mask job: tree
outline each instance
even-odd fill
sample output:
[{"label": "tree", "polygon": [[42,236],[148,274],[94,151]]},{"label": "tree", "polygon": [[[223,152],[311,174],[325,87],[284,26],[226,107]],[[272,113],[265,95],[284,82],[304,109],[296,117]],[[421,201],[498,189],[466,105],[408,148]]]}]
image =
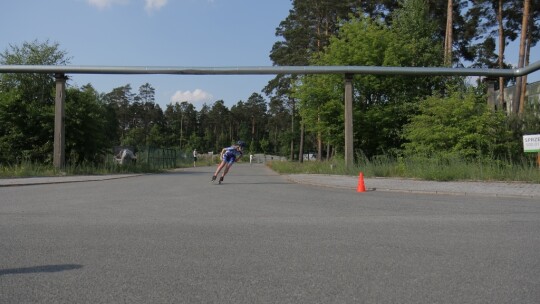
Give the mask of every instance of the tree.
[{"label": "tree", "polygon": [[197,117],[198,119],[198,123],[199,127],[197,132],[197,136],[202,139],[204,146],[204,150],[209,151],[221,151],[221,147],[219,150],[215,150],[213,143],[211,130],[208,129],[209,121],[210,121],[209,116],[210,107],[205,103],[204,103],[201,109],[198,113]]},{"label": "tree", "polygon": [[[5,161],[14,162],[23,160],[50,163],[52,159],[53,144],[51,139],[54,133],[54,114],[53,109],[55,80],[53,75],[47,74],[26,74],[0,74],[0,81],[0,132],[0,145]],[[0,56],[0,63],[14,65],[20,64],[43,65],[65,65],[70,61],[65,51],[60,50],[58,43],[42,42],[36,40],[30,43],[25,41],[20,47],[11,45]]]},{"label": "tree", "polygon": [[[517,37],[517,29],[512,19],[516,17],[512,14],[517,4],[516,0],[509,1],[495,0],[478,0],[472,2],[472,7],[467,11],[466,16],[469,25],[470,31],[469,37],[480,42],[470,48],[476,57],[472,66],[480,68],[508,68],[511,66],[505,62],[505,51],[508,41],[514,41]],[[506,79],[499,77],[498,86],[501,93],[499,103],[505,109],[504,88],[510,79]]]},{"label": "tree", "polygon": [[104,104],[98,101],[98,92],[90,85],[86,85],[80,89],[71,87],[66,90],[66,148],[67,162],[72,164],[93,163],[99,163],[111,145],[110,139],[107,135],[107,127],[109,123],[107,120],[106,108]]},{"label": "tree", "polygon": [[246,102],[240,101],[235,105],[231,107],[231,142],[240,139],[254,142],[266,134],[267,116],[267,105],[265,100],[259,93],[253,93]]},{"label": "tree", "polygon": [[146,146],[146,141],[152,124],[156,122],[159,118],[159,111],[161,110],[159,106],[155,104],[155,89],[148,83],[147,83],[139,87],[139,94],[135,95],[133,99],[134,100],[133,104],[129,106],[130,110],[128,111],[133,120],[130,129],[138,128],[142,129],[140,138],[136,141],[137,145],[141,145]]},{"label": "tree", "polygon": [[251,131],[250,135],[251,140],[260,141],[258,140],[266,135],[267,113],[267,105],[265,100],[260,94],[254,93],[248,98],[243,108],[250,114],[249,120],[250,118]]},{"label": "tree", "polygon": [[136,124],[136,120],[130,111],[130,106],[133,102],[135,95],[131,91],[131,85],[127,84],[127,85],[120,87],[114,88],[111,92],[104,95],[105,102],[113,108],[116,114],[118,122],[118,127],[117,134],[121,142],[126,135],[127,131],[134,125]]},{"label": "tree", "polygon": [[200,147],[197,145],[193,146],[194,142],[190,143],[192,135],[197,135],[197,112],[192,104],[186,101],[182,102],[168,105],[165,112],[165,117],[166,123],[170,136],[169,142],[183,149],[189,146],[189,150]]},{"label": "tree", "polygon": [[[419,0],[408,0],[403,3],[403,8],[394,11],[391,25],[365,17],[359,18],[343,24],[338,35],[332,39],[324,54],[314,61],[314,64],[326,65],[395,66],[439,66],[442,62],[442,40],[435,35],[437,28],[430,19],[424,2]],[[402,143],[401,129],[415,113],[417,100],[444,89],[445,77],[415,77],[358,75],[353,78],[355,90],[355,146],[369,156],[399,149]],[[340,76],[322,75],[304,76],[295,96],[300,100],[300,113],[308,131],[314,132],[313,128],[324,134],[330,132],[327,139],[339,137],[337,130],[343,130],[343,111],[339,112],[343,98],[343,80]],[[342,143],[341,139],[331,142],[337,145]]]},{"label": "tree", "polygon": [[447,20],[445,32],[444,47],[444,62],[446,66],[447,66],[451,65],[452,61],[452,57],[453,35],[453,0],[446,0],[448,1],[447,8]]},{"label": "tree", "polygon": [[278,98],[274,98],[270,100],[268,107],[268,116],[269,116],[267,129],[269,134],[269,139],[272,151],[276,154],[285,155],[292,153],[289,149],[294,149],[294,145],[292,148],[290,146],[292,134],[289,128],[291,121],[291,116],[283,100]]},{"label": "tree", "polygon": [[225,146],[229,146],[231,143],[230,137],[226,135],[228,135],[230,128],[230,113],[229,109],[225,106],[223,100],[217,100],[212,106],[208,114],[208,118],[206,124],[204,125],[205,133],[207,139],[211,145],[213,151],[221,151],[221,148]]},{"label": "tree", "polygon": [[413,117],[410,123],[405,126],[403,136],[407,141],[403,146],[406,155],[415,156],[415,155],[431,157],[439,155],[469,158],[476,158],[482,156],[501,156],[507,151],[505,147],[506,141],[501,141],[501,138],[510,138],[511,132],[505,129],[505,118],[503,113],[490,110],[485,102],[485,97],[472,88],[465,90],[454,90],[449,97],[435,96],[427,98],[420,103],[419,114]]},{"label": "tree", "polygon": [[[312,0],[293,0],[291,9],[286,19],[282,21],[276,31],[276,36],[282,38],[274,44],[269,56],[275,65],[308,65],[314,54],[323,50],[328,44],[332,36],[337,33],[341,22],[349,20],[353,14],[359,15],[362,11],[371,13],[374,17],[386,14],[394,1],[361,2],[352,0],[340,1]],[[296,98],[291,98],[298,76],[278,75],[262,90],[271,99],[281,99],[287,106],[291,114],[291,160],[294,147],[296,106]],[[301,137],[304,132],[300,132]]]},{"label": "tree", "polygon": [[[523,68],[525,64],[526,51],[528,50],[527,44],[531,44],[528,38],[529,23],[530,19],[530,12],[531,0],[523,0],[523,12],[519,50],[518,68]],[[522,113],[524,108],[525,86],[522,84],[526,84],[526,76],[522,77],[518,77],[516,85],[516,93],[512,105],[512,109],[514,113]]]},{"label": "tree", "polygon": [[263,152],[263,154],[267,154],[268,150],[269,142],[266,138],[263,138],[259,141],[260,145],[260,146]]},{"label": "tree", "polygon": [[[47,39],[44,43],[35,40],[32,42],[25,42],[20,46],[9,45],[9,49],[0,54],[0,63],[4,65],[64,65],[69,64],[70,60],[66,51],[60,50],[59,43],[50,43]],[[21,98],[27,102],[32,102],[37,101],[48,104],[54,104],[54,96],[53,92],[55,85],[55,79],[53,74],[31,73],[16,74],[0,74],[0,91],[7,92],[14,89],[20,90]]]},{"label": "tree", "polygon": [[473,56],[470,52],[469,46],[471,42],[470,30],[473,29],[468,24],[462,13],[466,8],[469,1],[463,0],[427,0],[426,7],[430,20],[435,23],[437,30],[435,35],[445,42],[441,54],[443,57],[442,63],[446,59],[448,65],[459,64],[459,59],[472,60]]},{"label": "tree", "polygon": [[334,145],[341,144],[343,136],[343,116],[342,93],[339,87],[341,80],[339,76],[335,75],[312,75],[303,77],[302,85],[298,88],[295,96],[299,101],[299,111],[305,126],[305,130],[319,135],[317,142],[317,159],[322,160],[322,141]]},{"label": "tree", "polygon": [[2,154],[0,160],[4,163],[14,163],[23,161],[36,162],[52,163],[52,157],[53,145],[51,139],[53,135],[54,114],[52,105],[44,104],[40,102],[28,102],[24,100],[18,90],[14,89],[8,92],[0,92],[0,126],[0,149]]}]

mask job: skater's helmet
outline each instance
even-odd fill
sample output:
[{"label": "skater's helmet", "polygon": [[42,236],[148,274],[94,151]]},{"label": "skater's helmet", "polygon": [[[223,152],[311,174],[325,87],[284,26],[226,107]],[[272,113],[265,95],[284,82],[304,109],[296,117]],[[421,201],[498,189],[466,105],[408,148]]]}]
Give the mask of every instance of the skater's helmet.
[{"label": "skater's helmet", "polygon": [[243,148],[246,147],[246,143],[244,141],[240,140],[238,142],[237,140],[237,145]]}]

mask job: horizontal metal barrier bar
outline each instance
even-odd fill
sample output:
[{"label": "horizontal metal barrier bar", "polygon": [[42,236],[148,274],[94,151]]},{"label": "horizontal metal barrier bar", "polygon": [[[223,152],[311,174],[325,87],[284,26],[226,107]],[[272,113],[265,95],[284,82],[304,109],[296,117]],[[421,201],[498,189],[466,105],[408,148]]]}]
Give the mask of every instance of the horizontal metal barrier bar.
[{"label": "horizontal metal barrier bar", "polygon": [[24,65],[0,65],[0,73],[44,73],[67,74],[160,74],[183,75],[267,75],[290,74],[360,74],[383,75],[402,75],[425,76],[433,75],[446,76],[480,76],[503,77],[517,77],[526,75],[540,70],[540,60],[522,68],[510,69],[459,68],[435,67],[391,67],[369,66],[278,66],[264,67],[260,66],[244,67],[186,67],[164,66],[82,66]]}]

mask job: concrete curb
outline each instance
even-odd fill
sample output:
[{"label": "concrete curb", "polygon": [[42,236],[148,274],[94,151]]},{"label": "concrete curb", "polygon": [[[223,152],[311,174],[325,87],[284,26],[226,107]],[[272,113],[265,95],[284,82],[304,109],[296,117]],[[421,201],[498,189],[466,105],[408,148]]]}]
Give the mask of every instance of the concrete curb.
[{"label": "concrete curb", "polygon": [[[367,192],[376,191],[441,195],[477,196],[494,197],[540,198],[540,184],[504,182],[485,182],[471,181],[449,182],[426,181],[411,179],[379,178],[368,178],[364,180]],[[286,179],[294,183],[310,185],[320,187],[326,187],[351,190],[356,191],[358,178],[353,176],[330,175],[318,174],[292,174],[290,175],[285,175]]]}]

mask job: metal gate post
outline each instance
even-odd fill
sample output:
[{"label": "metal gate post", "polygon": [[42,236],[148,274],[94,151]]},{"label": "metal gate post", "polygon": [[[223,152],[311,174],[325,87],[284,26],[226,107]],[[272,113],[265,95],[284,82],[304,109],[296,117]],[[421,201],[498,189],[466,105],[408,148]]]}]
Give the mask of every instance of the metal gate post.
[{"label": "metal gate post", "polygon": [[353,144],[353,106],[353,86],[352,82],[353,78],[353,74],[345,74],[345,88],[344,99],[345,107],[344,112],[345,134],[345,164],[346,168],[350,168],[354,165]]},{"label": "metal gate post", "polygon": [[56,168],[60,169],[64,168],[65,164],[65,86],[67,78],[64,73],[55,73],[56,83],[55,108],[54,144],[53,163]]}]

